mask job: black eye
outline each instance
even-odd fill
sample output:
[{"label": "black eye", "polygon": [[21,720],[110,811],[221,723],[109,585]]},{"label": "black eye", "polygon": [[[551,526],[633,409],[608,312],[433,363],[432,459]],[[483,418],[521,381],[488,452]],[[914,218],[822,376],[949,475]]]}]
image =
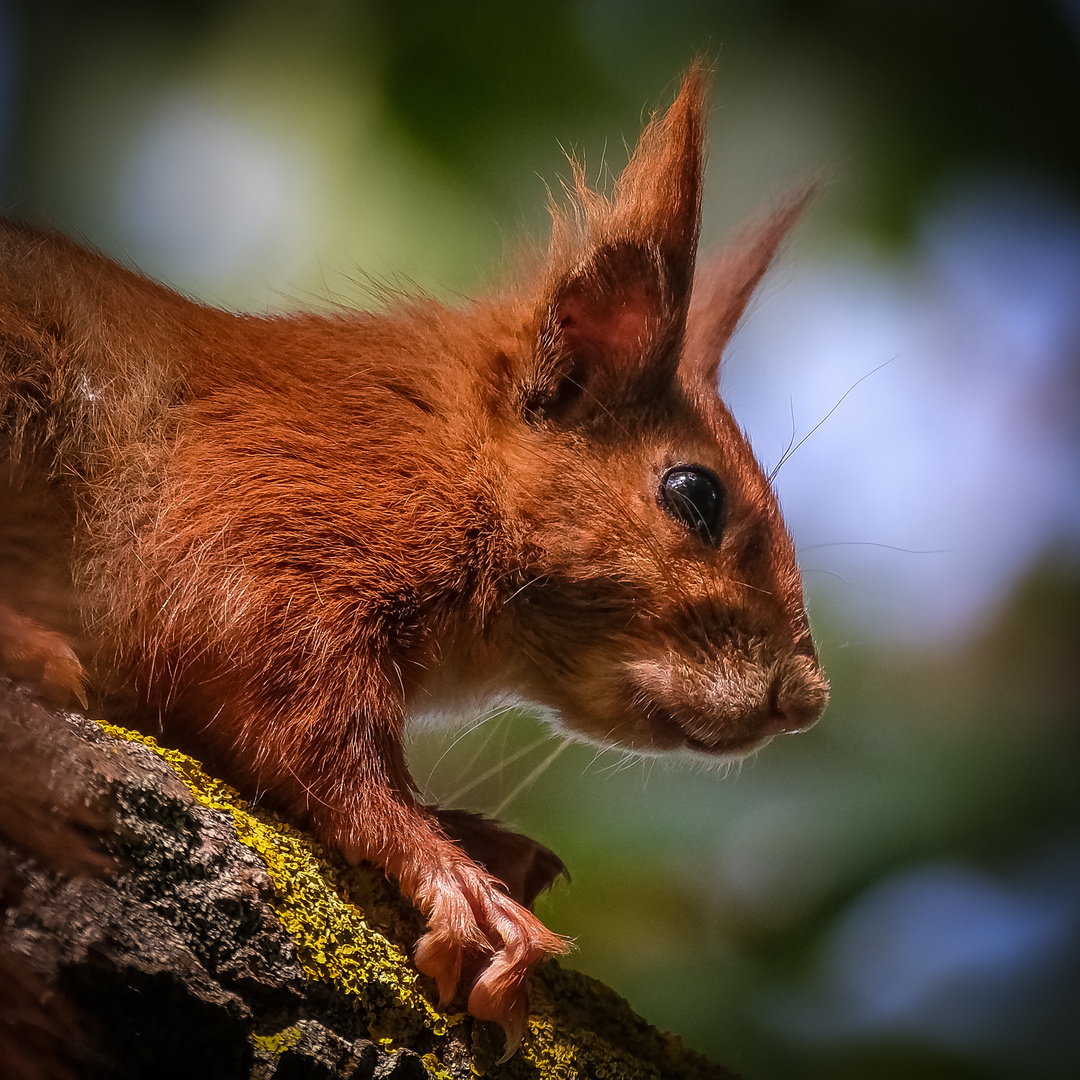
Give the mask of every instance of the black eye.
[{"label": "black eye", "polygon": [[719,546],[724,520],[726,499],[723,485],[712,471],[700,465],[675,466],[662,474],[657,499],[658,505],[671,517],[685,527],[703,542],[715,546]]}]

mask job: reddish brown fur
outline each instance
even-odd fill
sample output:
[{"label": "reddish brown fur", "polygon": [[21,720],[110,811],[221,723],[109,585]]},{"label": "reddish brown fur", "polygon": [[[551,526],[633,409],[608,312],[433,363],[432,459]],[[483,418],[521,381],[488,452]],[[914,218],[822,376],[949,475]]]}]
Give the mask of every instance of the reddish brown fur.
[{"label": "reddish brown fur", "polygon": [[[743,752],[775,733],[807,727],[825,706],[826,690],[809,637],[794,552],[769,485],[715,389],[718,355],[801,205],[779,212],[718,262],[690,303],[699,223],[706,71],[695,65],[670,110],[650,123],[610,199],[591,191],[578,171],[570,211],[557,210],[548,261],[527,285],[455,311],[429,301],[400,302],[385,314],[238,316],[198,306],[58,236],[7,224],[0,234],[0,416],[15,488],[47,492],[56,529],[38,543],[63,545],[65,573],[52,573],[47,591],[73,597],[67,626],[20,596],[6,595],[8,610],[74,636],[99,688],[127,682],[162,713],[167,729],[218,758],[245,791],[264,793],[353,859],[371,859],[393,874],[430,920],[415,959],[449,1001],[465,969],[472,981],[468,1010],[504,1024],[511,1050],[524,1030],[527,972],[540,957],[567,949],[523,905],[562,868],[551,852],[475,818],[467,826],[418,803],[401,747],[408,713],[510,691],[544,704],[578,735],[645,751]],[[722,479],[729,504],[722,542],[711,548],[662,511],[656,502],[660,474],[682,462],[708,466]],[[78,692],[78,678],[52,675],[65,642],[57,632],[38,642],[41,682]],[[498,878],[521,883],[510,896]]]}]

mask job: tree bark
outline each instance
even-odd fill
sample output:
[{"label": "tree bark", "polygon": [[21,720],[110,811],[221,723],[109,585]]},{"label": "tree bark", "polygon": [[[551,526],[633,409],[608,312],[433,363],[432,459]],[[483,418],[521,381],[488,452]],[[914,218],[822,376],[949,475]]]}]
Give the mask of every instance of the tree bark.
[{"label": "tree bark", "polygon": [[380,872],[370,867],[349,868],[292,827],[246,804],[190,758],[106,723],[52,710],[0,679],[0,1076],[7,1080],[105,1079],[278,1080],[348,1078],[470,1080],[476,1075],[511,1080],[588,1077],[735,1080],[732,1073],[685,1049],[678,1039],[652,1028],[604,985],[549,961],[534,971],[529,1029],[517,1054],[501,1065],[502,1031],[460,1013],[438,1011],[433,991],[408,963],[424,920]]}]

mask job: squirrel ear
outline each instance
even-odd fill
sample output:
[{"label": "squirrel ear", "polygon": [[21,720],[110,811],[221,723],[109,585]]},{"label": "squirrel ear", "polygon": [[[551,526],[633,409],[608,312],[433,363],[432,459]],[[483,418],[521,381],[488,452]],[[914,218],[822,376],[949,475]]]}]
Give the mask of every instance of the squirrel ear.
[{"label": "squirrel ear", "polygon": [[547,362],[550,397],[544,412],[557,411],[579,395],[585,384],[606,376],[627,385],[673,378],[688,308],[700,222],[705,110],[709,72],[703,63],[695,63],[685,77],[677,99],[663,115],[653,115],[610,198],[588,188],[581,165],[575,164],[570,209],[553,208],[553,229],[549,261],[549,276],[539,338],[541,358]]},{"label": "squirrel ear", "polygon": [[711,71],[702,61],[696,61],[685,75],[678,96],[663,116],[653,115],[615,187],[610,215],[599,223],[608,236],[631,239],[655,246],[676,275],[676,285],[688,291],[691,284],[700,228],[702,179],[704,160],[705,119]]},{"label": "squirrel ear", "polygon": [[751,298],[774,259],[781,245],[816,192],[818,184],[812,182],[788,198],[776,211],[747,228],[701,267],[694,284],[687,322],[682,367],[684,378],[689,385],[699,388],[704,383],[709,393],[714,393],[722,353],[742,318]]}]

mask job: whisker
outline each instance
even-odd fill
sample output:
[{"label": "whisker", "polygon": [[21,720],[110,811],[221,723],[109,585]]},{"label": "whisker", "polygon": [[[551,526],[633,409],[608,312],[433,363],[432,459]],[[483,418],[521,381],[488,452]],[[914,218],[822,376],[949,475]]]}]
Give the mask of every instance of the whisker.
[{"label": "whisker", "polygon": [[763,594],[764,595],[773,595],[773,590],[762,588],[740,580],[732,579],[732,583]]},{"label": "whisker", "polygon": [[579,778],[584,778],[588,772],[603,756],[618,748],[614,744],[609,744],[598,748],[589,761],[582,770]]},{"label": "whisker", "polygon": [[777,464],[769,474],[767,478],[770,484],[781,466],[789,457],[794,452],[793,448],[797,435],[797,424],[795,414],[793,397],[789,397],[789,405],[791,424],[791,434],[788,443],[783,452]]},{"label": "whisker", "polygon": [[571,740],[565,738],[556,746],[554,750],[519,783],[493,812],[493,817],[500,817],[517,796],[543,773],[570,744]]},{"label": "whisker", "polygon": [[505,758],[501,758],[498,762],[471,779],[469,782],[441,801],[443,807],[448,808],[464,795],[468,793],[493,776],[498,774],[507,767],[545,743],[549,741],[550,737],[547,733]]},{"label": "whisker", "polygon": [[446,748],[432,766],[429,772],[424,785],[425,790],[430,790],[431,781],[436,771],[447,757],[459,743],[485,724],[502,716],[509,710],[507,706],[501,706],[496,709],[482,713],[479,718],[463,728],[460,732]]},{"label": "whisker", "polygon": [[833,547],[846,546],[863,546],[874,547],[909,554],[921,555],[944,554],[954,553],[955,549],[948,548],[932,549],[911,549],[889,544],[869,541],[839,541],[835,542],[826,542],[799,548],[798,553]]},{"label": "whisker", "polygon": [[822,574],[836,578],[845,584],[851,584],[850,580],[839,572],[818,567],[806,567],[802,571],[804,575],[812,573]]},{"label": "whisker", "polygon": [[617,751],[617,757],[598,770],[597,775],[601,776],[605,774],[615,775],[626,767],[627,760],[632,757],[631,752],[624,747],[618,746],[612,746],[611,749]]},{"label": "whisker", "polygon": [[505,745],[510,725],[503,722],[514,710],[514,706],[499,706],[490,713],[486,721],[487,727],[484,736],[478,743],[468,760],[458,771],[463,776],[467,776],[477,763],[481,756],[492,743],[497,732],[501,729],[503,734],[503,742],[500,753],[505,753]]},{"label": "whisker", "polygon": [[777,464],[768,475],[768,480],[771,484],[781,468],[798,450],[833,414],[850,394],[864,381],[898,358],[893,356],[862,376],[850,387],[824,416],[793,446],[789,445]]},{"label": "whisker", "polygon": [[614,776],[637,765],[641,761],[645,760],[645,756],[624,747],[615,747],[620,753],[617,759],[600,771],[601,774],[606,773]]}]

